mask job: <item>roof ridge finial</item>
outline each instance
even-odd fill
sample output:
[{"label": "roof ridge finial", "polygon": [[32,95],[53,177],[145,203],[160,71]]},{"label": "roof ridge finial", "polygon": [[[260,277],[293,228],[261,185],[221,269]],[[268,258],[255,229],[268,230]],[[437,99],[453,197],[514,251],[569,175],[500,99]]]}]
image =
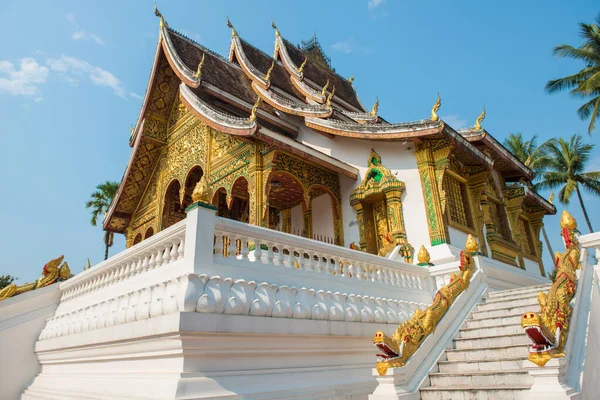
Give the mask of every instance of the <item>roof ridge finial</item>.
[{"label": "roof ridge finial", "polygon": [[437,121],[439,120],[439,116],[437,114],[441,106],[441,98],[439,92],[437,94],[437,100],[435,104],[433,106],[431,110],[431,114],[430,119],[433,121]]},{"label": "roof ridge finial", "polygon": [[474,127],[475,130],[482,130],[481,123],[484,119],[486,115],[486,110],[484,105],[483,110],[479,116],[477,118]]},{"label": "roof ridge finial", "polygon": [[230,21],[228,17],[227,18],[227,25],[232,31],[232,37],[238,36],[238,34],[235,29],[231,22]]},{"label": "roof ridge finial", "polygon": [[326,104],[326,108],[331,108],[331,101],[335,93],[335,86],[333,86],[333,88],[328,97],[327,96]]},{"label": "roof ridge finial", "polygon": [[298,73],[302,74],[303,72],[303,70],[308,60],[308,55],[307,57],[306,55],[304,60],[298,69],[297,68]]},{"label": "roof ridge finial", "polygon": [[348,78],[348,82],[351,84],[353,84],[355,77],[353,74],[352,76]]},{"label": "roof ridge finial", "polygon": [[261,98],[260,95],[257,95],[257,99],[255,103],[252,108],[251,113],[249,118],[250,122],[255,122],[257,118],[257,116],[256,116],[258,108],[261,102]]},{"label": "roof ridge finial", "polygon": [[196,79],[200,79],[202,74],[202,66],[204,65],[205,59],[205,53],[203,52],[201,60],[199,64],[198,65],[196,73],[195,72],[194,76]]},{"label": "roof ridge finial", "polygon": [[371,111],[371,115],[373,116],[377,116],[379,106],[379,102],[378,97],[376,97],[376,101],[373,106]]},{"label": "roof ridge finial", "polygon": [[275,31],[276,37],[279,37],[280,35],[280,34],[277,27],[272,19],[271,24],[272,27]]},{"label": "roof ridge finial", "polygon": [[271,75],[273,70],[275,66],[275,60],[273,60],[271,67],[270,67],[265,76],[265,80],[268,82],[266,83],[270,83]]},{"label": "roof ridge finial", "polygon": [[324,97],[326,93],[326,91],[329,85],[329,79],[327,79],[327,81],[324,87],[322,88],[321,95],[322,96]]},{"label": "roof ridge finial", "polygon": [[159,25],[161,29],[164,27],[168,27],[168,25],[164,19],[164,18],[158,9],[156,3],[154,5],[154,10],[155,16],[159,17],[160,21],[160,25]]}]

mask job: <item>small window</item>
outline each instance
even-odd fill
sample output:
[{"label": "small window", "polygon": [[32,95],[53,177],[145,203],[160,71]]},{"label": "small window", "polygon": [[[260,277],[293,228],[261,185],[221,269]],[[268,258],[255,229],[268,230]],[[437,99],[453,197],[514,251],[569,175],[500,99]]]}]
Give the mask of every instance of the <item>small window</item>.
[{"label": "small window", "polygon": [[448,215],[451,222],[467,228],[474,229],[473,219],[468,194],[468,188],[466,184],[461,182],[453,176],[447,175],[444,180],[444,189],[446,193]]}]

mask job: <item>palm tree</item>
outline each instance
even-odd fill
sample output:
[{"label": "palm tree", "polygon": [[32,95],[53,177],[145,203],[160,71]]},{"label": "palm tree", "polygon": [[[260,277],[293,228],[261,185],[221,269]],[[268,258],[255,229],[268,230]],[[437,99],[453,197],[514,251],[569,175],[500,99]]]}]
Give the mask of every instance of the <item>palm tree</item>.
[{"label": "palm tree", "polygon": [[583,211],[590,232],[594,232],[582,198],[580,188],[583,188],[592,194],[600,196],[600,171],[592,172],[585,172],[587,160],[589,161],[594,144],[584,144],[581,135],[574,135],[567,141],[561,138],[555,142],[548,144],[547,149],[550,158],[547,171],[543,173],[542,180],[538,185],[540,188],[551,189],[560,188],[558,195],[559,201],[563,204],[568,205],[570,201],[572,194],[576,193]]},{"label": "palm tree", "polygon": [[[549,165],[549,157],[547,149],[549,144],[554,142],[556,139],[551,139],[538,146],[538,136],[534,135],[530,140],[524,141],[522,133],[511,134],[504,140],[504,146],[520,161],[535,173],[534,181],[539,179],[541,175]],[[542,227],[542,233],[548,250],[550,254],[551,259],[554,259],[554,253],[543,224]],[[530,185],[534,187],[535,185]]]},{"label": "palm tree", "polygon": [[[92,217],[90,221],[91,225],[96,226],[98,217],[101,213],[104,218],[119,188],[119,183],[117,182],[106,181],[106,182],[99,184],[96,188],[97,190],[92,193],[89,200],[86,204],[86,208],[91,208]],[[105,247],[105,261],[108,257],[109,247],[112,247],[114,234],[108,231],[105,231],[104,239]]]},{"label": "palm tree", "polygon": [[585,41],[578,47],[563,44],[554,48],[554,54],[560,57],[565,57],[583,61],[585,67],[575,74],[561,78],[549,81],[546,85],[546,90],[551,93],[570,89],[570,93],[574,96],[579,97],[588,101],[579,108],[577,112],[582,121],[590,117],[590,123],[588,129],[588,134],[591,134],[595,127],[595,121],[599,114],[600,108],[600,16],[598,16],[594,24],[579,23],[580,29],[580,35]]}]

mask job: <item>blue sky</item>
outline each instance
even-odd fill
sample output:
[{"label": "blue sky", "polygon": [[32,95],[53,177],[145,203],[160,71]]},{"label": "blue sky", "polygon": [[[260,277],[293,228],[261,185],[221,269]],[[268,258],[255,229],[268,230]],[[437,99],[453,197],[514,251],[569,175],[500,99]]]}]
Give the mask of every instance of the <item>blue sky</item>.
[{"label": "blue sky", "polygon": [[[231,36],[225,22],[228,15],[242,37],[271,54],[274,37],[270,22],[273,17],[283,35],[294,43],[316,34],[337,71],[345,76],[356,75],[355,85],[363,102],[370,107],[377,95],[380,100],[380,114],[390,121],[406,121],[426,118],[438,92],[442,95],[441,117],[458,129],[472,124],[484,105],[488,111],[483,126],[501,141],[509,132],[523,132],[526,136],[537,134],[543,139],[580,133],[589,141],[597,143],[600,131],[588,138],[587,123],[579,120],[575,111],[580,103],[567,94],[547,95],[542,88],[549,79],[573,73],[581,67],[577,62],[553,57],[552,48],[559,43],[579,44],[578,21],[592,22],[600,10],[596,1],[515,1],[489,2],[473,1],[439,2],[365,0],[284,2],[280,1],[161,1],[158,5],[170,26],[223,55],[228,51]],[[159,28],[151,1],[53,2],[0,1],[2,17],[0,51],[0,107],[3,116],[0,128],[0,222],[0,242],[4,244],[0,273],[17,275],[21,284],[37,278],[45,262],[64,253],[74,273],[80,272],[88,256],[95,264],[103,259],[102,230],[89,225],[89,211],[83,206],[96,185],[105,180],[120,180],[129,157],[129,126],[135,123],[148,80]],[[562,250],[558,232],[558,216],[545,219],[555,250]],[[585,196],[592,221],[600,229],[599,199]],[[587,232],[576,198],[568,208],[578,219],[582,232]],[[600,152],[597,148],[589,168],[600,171]],[[124,249],[124,238],[117,236],[111,254]],[[551,263],[545,252],[546,268]]]}]

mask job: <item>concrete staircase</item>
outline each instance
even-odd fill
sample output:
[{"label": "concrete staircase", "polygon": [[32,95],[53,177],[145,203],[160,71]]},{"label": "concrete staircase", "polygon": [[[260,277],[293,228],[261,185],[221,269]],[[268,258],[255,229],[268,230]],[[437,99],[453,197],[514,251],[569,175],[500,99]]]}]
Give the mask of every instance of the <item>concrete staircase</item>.
[{"label": "concrete staircase", "polygon": [[539,311],[537,296],[538,291],[547,291],[551,285],[542,285],[492,292],[475,308],[454,339],[452,349],[447,349],[437,365],[437,371],[429,374],[430,386],[420,388],[421,400],[526,399],[528,391],[532,384],[531,378],[523,368],[523,361],[527,359],[530,341],[520,326],[521,315],[527,311]]}]

